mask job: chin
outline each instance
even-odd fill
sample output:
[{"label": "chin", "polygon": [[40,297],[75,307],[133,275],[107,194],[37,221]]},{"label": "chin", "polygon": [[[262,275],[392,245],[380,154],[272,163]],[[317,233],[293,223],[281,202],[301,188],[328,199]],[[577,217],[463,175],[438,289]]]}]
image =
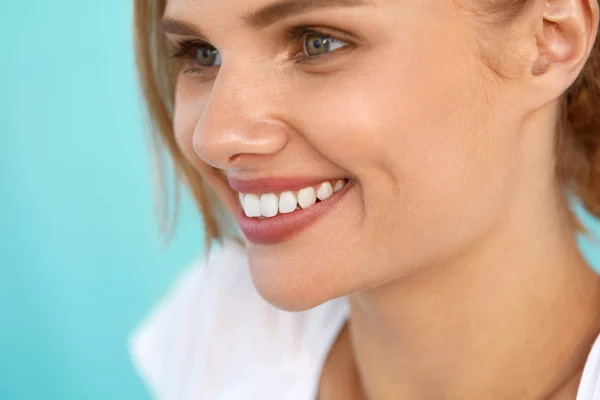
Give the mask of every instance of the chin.
[{"label": "chin", "polygon": [[[251,245],[248,249],[248,258],[251,276],[258,293],[267,301],[276,307],[288,311],[303,311],[313,308],[330,300],[352,293],[358,289],[351,280],[353,274],[356,279],[356,274],[349,273],[351,269],[347,263],[347,257],[340,257],[341,252],[330,251],[324,256],[317,256],[320,252],[317,247],[305,246],[300,246],[296,243],[292,242],[273,246]],[[302,250],[312,248],[312,251]]]}]

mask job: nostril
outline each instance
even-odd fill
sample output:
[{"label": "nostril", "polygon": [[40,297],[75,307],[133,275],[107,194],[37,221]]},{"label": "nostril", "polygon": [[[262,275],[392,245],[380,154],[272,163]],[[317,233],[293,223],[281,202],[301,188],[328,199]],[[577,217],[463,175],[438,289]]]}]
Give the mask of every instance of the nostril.
[{"label": "nostril", "polygon": [[229,162],[232,164],[236,164],[239,160],[241,158],[242,154],[234,154],[234,155],[230,157]]},{"label": "nostril", "polygon": [[229,157],[227,164],[227,169],[235,168],[242,169],[252,169],[263,163],[268,161],[272,156],[272,154],[265,154],[250,152],[244,153],[238,153],[233,155]]}]

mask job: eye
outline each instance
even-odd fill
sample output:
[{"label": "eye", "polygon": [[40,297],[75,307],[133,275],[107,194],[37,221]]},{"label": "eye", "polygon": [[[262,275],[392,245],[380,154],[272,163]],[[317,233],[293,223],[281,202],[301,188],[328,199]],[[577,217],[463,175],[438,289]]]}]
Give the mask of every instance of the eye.
[{"label": "eye", "polygon": [[219,67],[221,64],[221,57],[219,51],[209,44],[205,42],[201,42],[192,40],[186,40],[181,42],[169,42],[171,57],[182,61],[183,72],[200,72],[200,70],[209,69],[213,67]]},{"label": "eye", "polygon": [[195,61],[196,60],[198,64],[204,67],[212,67],[221,65],[221,57],[219,53],[216,49],[209,47],[205,45],[197,46],[194,50]]},{"label": "eye", "polygon": [[303,49],[306,55],[311,57],[329,53],[344,47],[347,46],[347,43],[341,40],[334,38],[330,36],[317,33],[308,33],[304,35],[303,44]]}]

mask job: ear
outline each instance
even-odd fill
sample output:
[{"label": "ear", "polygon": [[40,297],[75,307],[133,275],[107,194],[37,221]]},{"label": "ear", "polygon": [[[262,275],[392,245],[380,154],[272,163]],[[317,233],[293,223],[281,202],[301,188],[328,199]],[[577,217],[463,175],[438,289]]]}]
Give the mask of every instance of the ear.
[{"label": "ear", "polygon": [[531,77],[538,89],[536,92],[544,98],[538,99],[545,103],[556,99],[569,88],[579,75],[584,67],[594,45],[598,29],[599,8],[597,0],[542,0],[544,4],[541,11],[542,25],[536,34],[537,57],[531,67]]}]

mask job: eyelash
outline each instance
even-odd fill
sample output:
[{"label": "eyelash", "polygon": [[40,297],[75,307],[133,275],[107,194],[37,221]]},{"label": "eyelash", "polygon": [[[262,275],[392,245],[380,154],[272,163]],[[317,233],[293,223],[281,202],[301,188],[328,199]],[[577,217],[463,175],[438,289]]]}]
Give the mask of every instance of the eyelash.
[{"label": "eyelash", "polygon": [[183,40],[173,44],[170,50],[171,52],[170,57],[176,59],[194,59],[195,57],[194,51],[198,50],[198,48],[204,48],[213,49],[215,48],[206,42],[198,40]]},{"label": "eyelash", "polygon": [[[328,37],[335,40],[339,40],[345,42],[347,47],[350,43],[344,40],[339,39],[335,36],[311,26],[300,26],[287,30],[287,38],[290,43],[301,42],[301,48],[300,52],[304,51],[304,40],[307,35],[311,35],[324,37]],[[339,50],[334,50],[327,53],[316,55],[306,55],[301,58],[296,58],[297,61],[300,62],[304,60],[312,59],[336,52]]]},{"label": "eyelash", "polygon": [[[341,49],[331,51],[327,53],[315,55],[303,55],[299,58],[298,54],[304,53],[304,40],[307,35],[312,35],[326,37],[336,40],[342,41],[346,44],[344,48],[350,45],[346,40],[339,39],[333,35],[321,31],[310,26],[299,26],[288,30],[286,33],[286,38],[291,44],[301,42],[301,51],[292,58],[298,63],[312,59],[329,55]],[[215,48],[207,42],[200,40],[183,40],[172,44],[170,50],[170,58],[187,61],[195,59],[195,52],[200,48],[205,48],[215,50]],[[191,72],[193,73],[200,72],[214,67],[195,65],[184,72]]]}]

